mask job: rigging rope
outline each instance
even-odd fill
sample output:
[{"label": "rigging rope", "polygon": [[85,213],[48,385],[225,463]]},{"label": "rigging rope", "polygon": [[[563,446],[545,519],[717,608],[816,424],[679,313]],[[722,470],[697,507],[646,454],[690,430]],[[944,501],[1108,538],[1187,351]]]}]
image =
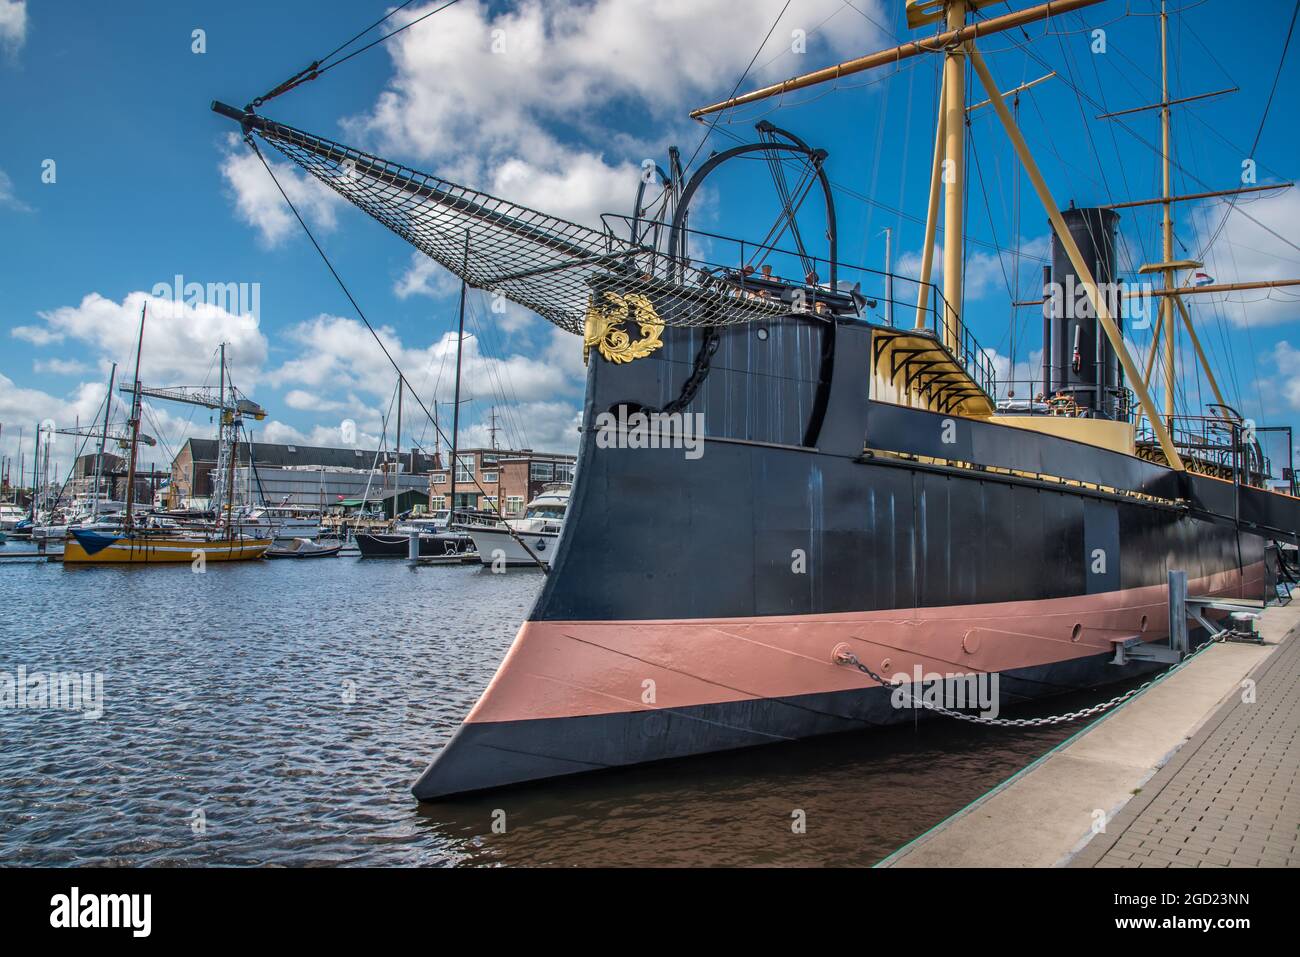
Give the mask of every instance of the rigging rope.
[{"label": "rigging rope", "polygon": [[[265,158],[249,133],[244,139],[259,159],[327,268],[399,377],[399,388],[406,380],[404,373],[359,305],[279,181],[270,165]],[[506,522],[497,502],[487,494],[472,469],[469,478],[482,496],[491,502],[493,510],[502,523],[502,527],[525,551],[545,573],[549,575],[549,569],[520,538],[516,531]],[[418,393],[411,389],[413,397],[435,429],[440,439],[451,445]],[[455,515],[454,493],[456,477],[453,473],[449,482],[453,495],[448,526]]]},{"label": "rigging rope", "polygon": [[365,34],[379,26],[415,0],[407,0],[374,23],[364,29],[323,57],[315,61],[263,95],[252,100],[247,109],[252,110],[300,85],[318,78],[328,71],[451,6],[460,0],[451,0],[410,22],[331,63],[324,63]]}]

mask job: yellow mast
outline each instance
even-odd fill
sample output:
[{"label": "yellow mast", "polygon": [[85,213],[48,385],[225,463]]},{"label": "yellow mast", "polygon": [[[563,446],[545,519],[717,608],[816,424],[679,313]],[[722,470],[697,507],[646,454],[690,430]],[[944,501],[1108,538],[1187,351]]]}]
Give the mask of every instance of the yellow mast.
[{"label": "yellow mast", "polygon": [[[945,233],[944,240],[944,298],[946,302],[941,338],[953,356],[960,356],[964,255],[964,154],[966,117],[965,46],[963,42],[951,46],[945,53],[944,76],[944,198]],[[957,31],[966,25],[967,0],[950,0],[946,7],[946,24],[949,31]]]},{"label": "yellow mast", "polygon": [[[964,14],[993,0],[907,0],[908,23],[913,29],[944,20],[944,32],[924,41],[916,41],[796,77],[695,110],[690,115],[695,118],[900,61],[925,52],[944,52],[945,62],[941,136],[947,175],[945,179],[945,291],[949,309],[958,310],[961,303],[961,200],[965,94],[963,68],[968,57],[1050,219],[1056,235],[1082,282],[1104,333],[1111,342],[1168,465],[1178,471],[1185,467],[1166,427],[1172,415],[1172,382],[1168,386],[1167,416],[1161,414],[1126,346],[1115,320],[1064,221],[1029,150],[977,48],[975,39],[1099,3],[1102,0],[1057,0],[967,25]],[[1163,109],[1166,129],[1164,203],[1166,207],[1166,262],[1159,267],[1166,273],[1166,288],[1153,292],[1165,298],[1173,295],[1172,230],[1169,195],[1168,104],[1166,68]],[[960,326],[947,322],[942,340],[956,358],[960,353]],[[1173,332],[1172,303],[1165,309],[1164,331],[1168,340]],[[1166,343],[1171,369],[1173,348]]]},{"label": "yellow mast", "polygon": [[[1162,159],[1163,239],[1164,289],[1171,290],[1175,283],[1174,270],[1169,266],[1173,261],[1173,237],[1171,175],[1170,101],[1168,86],[1167,23],[1166,0],[1161,0],[1160,24],[1161,28],[1161,97]],[[1161,299],[1161,320],[1164,331],[1165,387],[1164,411],[1167,429],[1172,436],[1174,430],[1175,400],[1175,357],[1176,328],[1172,316],[1173,305],[1170,296]]]}]

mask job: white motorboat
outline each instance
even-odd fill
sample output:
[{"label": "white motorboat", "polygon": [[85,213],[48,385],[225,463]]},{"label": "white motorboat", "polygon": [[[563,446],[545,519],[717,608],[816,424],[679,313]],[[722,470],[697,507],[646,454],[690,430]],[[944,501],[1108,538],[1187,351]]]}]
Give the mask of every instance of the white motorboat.
[{"label": "white motorboat", "polygon": [[28,511],[16,505],[9,503],[0,503],[0,530],[6,531],[11,530],[20,522],[28,517]]},{"label": "white motorboat", "polygon": [[569,483],[556,483],[544,486],[541,492],[527,505],[523,518],[505,520],[495,525],[466,525],[462,528],[472,539],[483,564],[497,567],[503,564],[507,566],[549,565],[561,535],[571,489]]}]

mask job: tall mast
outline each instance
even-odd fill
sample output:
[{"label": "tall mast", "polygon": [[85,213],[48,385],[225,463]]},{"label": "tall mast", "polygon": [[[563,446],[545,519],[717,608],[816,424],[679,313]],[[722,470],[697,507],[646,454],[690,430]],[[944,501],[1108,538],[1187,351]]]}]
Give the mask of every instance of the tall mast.
[{"label": "tall mast", "polygon": [[40,454],[41,425],[38,421],[35,433],[32,494],[31,501],[31,518],[34,524],[37,517],[37,499],[39,488]]},{"label": "tall mast", "polygon": [[[221,355],[223,391],[221,400],[222,404],[221,414],[222,435],[229,433],[226,442],[228,461],[227,465],[226,496],[225,509],[227,538],[233,538],[232,516],[234,493],[234,469],[237,452],[238,429],[234,424],[234,405],[232,401],[228,412],[224,389],[225,375],[225,347],[223,342]],[[227,414],[230,418],[230,427],[227,431]],[[250,469],[251,467],[251,446],[250,448]]]},{"label": "tall mast", "polygon": [[[966,118],[965,109],[966,92],[965,81],[966,57],[964,44],[954,44],[945,52],[944,75],[944,214],[945,218],[943,283],[946,306],[942,328],[942,339],[953,356],[960,356],[963,295],[964,244],[964,227],[963,216],[965,179],[964,158]],[[959,30],[965,26],[967,0],[950,0],[946,9],[946,24],[949,31]]]},{"label": "tall mast", "polygon": [[96,461],[94,493],[92,500],[92,520],[98,516],[98,510],[99,498],[102,486],[103,458],[108,437],[111,408],[111,401],[117,363],[113,363],[110,373],[110,379],[105,401],[105,408],[103,429],[98,446]]},{"label": "tall mast", "polygon": [[[1174,285],[1174,271],[1170,265],[1173,261],[1173,230],[1171,194],[1171,122],[1170,99],[1168,85],[1167,13],[1165,0],[1161,0],[1160,24],[1161,40],[1161,88],[1162,180],[1163,220],[1162,224],[1164,289],[1169,292]],[[1173,297],[1167,294],[1161,301],[1161,320],[1166,333],[1164,342],[1165,376],[1165,392],[1164,411],[1167,429],[1172,436],[1174,431],[1175,397],[1175,352],[1176,328],[1173,322]]]},{"label": "tall mast", "polygon": [[141,355],[147,307],[147,301],[142,307],[141,319],[138,337],[133,388],[132,408],[129,423],[131,434],[128,462],[127,485],[125,499],[124,529],[129,531],[132,524],[132,517],[138,437],[141,417],[140,372]]},{"label": "tall mast", "polygon": [[[212,480],[214,493],[219,487],[218,482],[224,483],[224,470],[226,462],[226,449],[225,408],[226,404],[225,393],[225,346],[224,342],[219,345],[218,437],[219,445],[217,470]],[[221,503],[218,501],[213,503],[214,518]]]},{"label": "tall mast", "polygon": [[[467,285],[463,269],[460,293],[455,380],[453,404],[453,422],[451,442],[451,460],[449,476],[450,498],[448,518],[448,529],[454,520],[458,443],[458,429],[462,360],[463,333]],[[467,265],[469,246],[469,233],[467,229],[465,243],[465,262]]]},{"label": "tall mast", "polygon": [[401,451],[401,438],[402,406],[404,387],[404,378],[399,371],[397,389],[397,418],[395,436],[395,489],[400,495]]}]

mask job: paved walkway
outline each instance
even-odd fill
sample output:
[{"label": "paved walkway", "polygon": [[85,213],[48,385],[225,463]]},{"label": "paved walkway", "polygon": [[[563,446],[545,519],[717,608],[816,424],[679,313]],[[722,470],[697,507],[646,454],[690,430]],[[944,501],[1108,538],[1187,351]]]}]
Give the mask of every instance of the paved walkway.
[{"label": "paved walkway", "polygon": [[[1193,863],[1197,848],[1208,862],[1224,864],[1259,850],[1255,861],[1283,865],[1295,862],[1297,738],[1300,726],[1300,636],[1300,602],[1268,608],[1259,623],[1265,644],[1223,643],[1207,648],[1178,671],[1090,725],[953,816],[890,855],[878,867],[1042,867],[1095,864],[1115,849],[1108,865],[1140,851],[1148,866]],[[1241,705],[1241,683],[1249,677],[1257,683],[1257,704]],[[1227,834],[1240,834],[1235,855],[1225,855]],[[1176,788],[1166,790],[1175,773],[1187,767]],[[1105,832],[1092,834],[1099,821],[1105,821]]]},{"label": "paved walkway", "polygon": [[1243,703],[1241,694],[1230,698],[1107,826],[1107,832],[1092,839],[1069,864],[1074,867],[1133,867],[1300,866],[1300,634],[1292,631],[1280,648],[1249,676],[1256,682],[1254,703]]}]

